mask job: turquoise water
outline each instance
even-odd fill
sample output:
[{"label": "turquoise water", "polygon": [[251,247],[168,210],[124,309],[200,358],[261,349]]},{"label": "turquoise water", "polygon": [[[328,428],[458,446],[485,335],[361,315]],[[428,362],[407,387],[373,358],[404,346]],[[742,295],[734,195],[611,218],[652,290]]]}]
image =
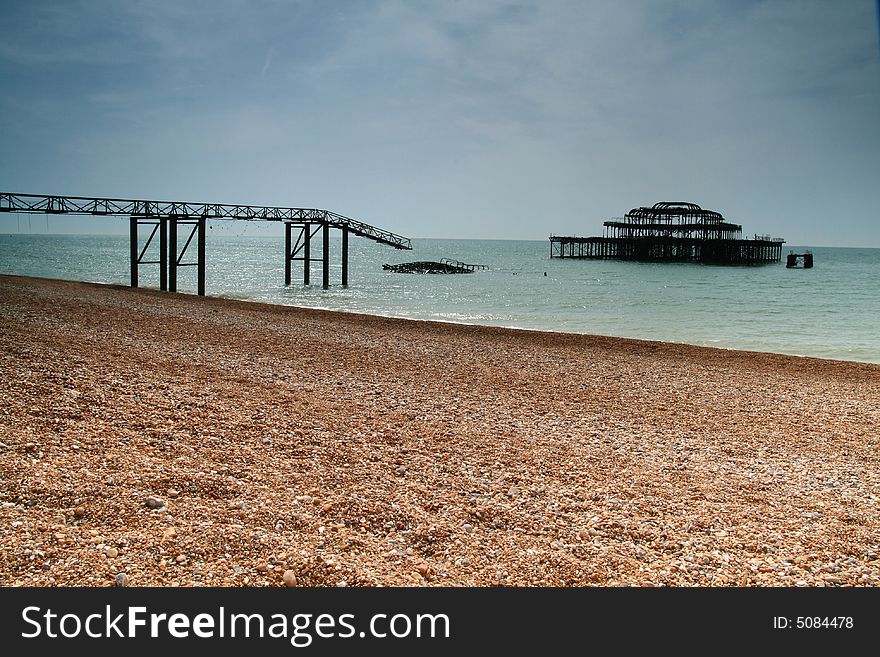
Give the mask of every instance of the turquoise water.
[{"label": "turquoise water", "polygon": [[[651,339],[741,349],[880,363],[880,285],[880,249],[814,248],[815,268],[786,270],[784,263],[753,267],[736,267],[549,259],[549,241],[413,240],[414,251],[400,251],[356,237],[350,241],[350,286],[341,288],[340,240],[331,240],[331,289],[322,290],[320,262],[313,262],[310,286],[302,286],[302,263],[294,262],[294,286],[283,286],[283,237],[232,235],[220,225],[208,234],[207,294],[275,303],[412,318]],[[127,284],[129,275],[127,236],[0,235],[0,273]],[[444,257],[490,266],[490,270],[466,275],[393,274],[383,271],[381,264],[440,259]],[[158,287],[158,265],[141,266],[141,285]],[[180,290],[195,291],[195,268],[180,269]],[[313,241],[312,257],[321,256],[320,240]]]}]

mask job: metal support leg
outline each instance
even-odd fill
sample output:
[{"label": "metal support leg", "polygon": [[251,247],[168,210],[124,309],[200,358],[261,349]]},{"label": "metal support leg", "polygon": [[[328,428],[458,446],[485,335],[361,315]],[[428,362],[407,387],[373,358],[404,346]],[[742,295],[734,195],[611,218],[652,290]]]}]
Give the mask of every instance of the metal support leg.
[{"label": "metal support leg", "polygon": [[323,274],[323,289],[329,289],[329,224],[325,223],[323,226],[322,234],[323,250],[323,264],[322,268]]},{"label": "metal support leg", "polygon": [[292,225],[289,223],[285,223],[285,240],[284,263],[284,285],[288,287],[291,283],[291,258],[292,236]]},{"label": "metal support leg", "polygon": [[206,270],[206,217],[201,217],[198,221],[198,263],[197,267],[198,271],[198,295],[205,296]]},{"label": "metal support leg", "polygon": [[132,288],[138,288],[138,261],[139,257],[138,248],[138,219],[134,216],[130,216],[130,249],[131,271],[130,283]]},{"label": "metal support leg", "polygon": [[303,281],[304,285],[310,285],[310,253],[311,231],[311,227],[310,223],[305,223],[303,227],[304,246],[303,247],[303,258],[304,268]]},{"label": "metal support leg", "polygon": [[178,262],[177,247],[178,228],[177,227],[177,217],[173,216],[169,218],[169,247],[168,245],[169,259],[168,263],[169,269],[169,291],[173,292],[177,292],[177,266]]},{"label": "metal support leg", "polygon": [[168,219],[165,217],[161,217],[160,220],[160,291],[167,291],[168,287]]},{"label": "metal support leg", "polygon": [[342,227],[342,285],[346,288],[348,285],[348,232],[349,232],[347,227]]}]

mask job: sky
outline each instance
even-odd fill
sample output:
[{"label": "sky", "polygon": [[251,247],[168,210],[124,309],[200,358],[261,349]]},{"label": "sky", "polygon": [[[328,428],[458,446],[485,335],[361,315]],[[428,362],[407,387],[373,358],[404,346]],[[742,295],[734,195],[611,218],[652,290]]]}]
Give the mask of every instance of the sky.
[{"label": "sky", "polygon": [[[0,5],[0,192],[262,204],[329,209],[410,237],[544,239],[550,234],[600,235],[603,221],[656,201],[688,201],[718,211],[749,234],[768,233],[799,245],[880,247],[880,53],[875,0],[815,1],[486,1],[84,0],[4,0]],[[124,220],[51,218],[52,232],[125,232]],[[0,232],[16,230],[15,215],[0,215]]]}]

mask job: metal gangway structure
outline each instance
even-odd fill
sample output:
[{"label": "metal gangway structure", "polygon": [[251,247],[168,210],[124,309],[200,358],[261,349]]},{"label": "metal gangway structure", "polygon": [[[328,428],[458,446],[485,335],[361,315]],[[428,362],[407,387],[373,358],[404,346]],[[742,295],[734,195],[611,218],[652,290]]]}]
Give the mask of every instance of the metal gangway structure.
[{"label": "metal gangway structure", "polygon": [[[303,261],[303,284],[310,284],[311,242],[318,232],[322,232],[322,282],[324,290],[329,288],[329,232],[332,227],[341,231],[342,286],[347,286],[349,269],[348,244],[350,234],[400,249],[412,250],[410,239],[328,210],[320,209],[233,204],[205,203],[29,194],[0,192],[0,212],[129,217],[130,226],[131,287],[138,287],[138,272],[141,265],[159,264],[160,270],[160,290],[177,291],[177,271],[179,267],[197,266],[197,293],[205,295],[206,279],[206,220],[276,221],[285,224],[285,285],[291,285],[293,261]],[[159,238],[159,260],[144,260],[147,250],[158,232]],[[145,245],[139,249],[139,230],[140,226],[153,226]],[[196,242],[196,262],[185,262],[184,257],[195,238]],[[294,228],[299,230],[298,237],[293,241]],[[186,227],[181,237],[179,228]]]},{"label": "metal gangway structure", "polygon": [[457,260],[446,258],[442,258],[440,262],[450,266],[468,270],[472,272],[482,270],[487,270],[489,266],[480,264],[468,264]]}]

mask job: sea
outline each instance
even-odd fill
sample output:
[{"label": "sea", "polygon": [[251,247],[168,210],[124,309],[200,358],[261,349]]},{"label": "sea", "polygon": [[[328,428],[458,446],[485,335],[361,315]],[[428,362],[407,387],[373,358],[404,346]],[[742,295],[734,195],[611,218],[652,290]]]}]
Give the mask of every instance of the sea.
[{"label": "sea", "polygon": [[[626,337],[736,349],[876,363],[880,363],[880,249],[785,246],[781,263],[756,266],[722,266],[685,263],[650,263],[550,258],[550,241],[412,239],[413,251],[402,251],[361,238],[350,238],[349,286],[341,286],[341,243],[336,230],[330,242],[330,289],[321,288],[321,239],[312,240],[311,285],[303,285],[302,262],[293,262],[293,285],[284,286],[284,241],[282,235],[248,234],[237,227],[243,222],[212,222],[207,238],[207,295],[277,304],[423,320]],[[130,282],[128,235],[66,235],[34,232],[0,233],[0,273],[121,284]],[[417,261],[439,261],[442,257],[489,267],[483,271],[459,275],[390,273],[381,265]],[[815,257],[813,269],[786,269],[785,253],[810,248]],[[156,263],[140,266],[140,285],[159,288],[159,275]],[[179,269],[179,291],[195,292],[196,267]],[[147,250],[144,260],[158,259],[156,238]],[[183,261],[195,261],[194,243]]]}]

